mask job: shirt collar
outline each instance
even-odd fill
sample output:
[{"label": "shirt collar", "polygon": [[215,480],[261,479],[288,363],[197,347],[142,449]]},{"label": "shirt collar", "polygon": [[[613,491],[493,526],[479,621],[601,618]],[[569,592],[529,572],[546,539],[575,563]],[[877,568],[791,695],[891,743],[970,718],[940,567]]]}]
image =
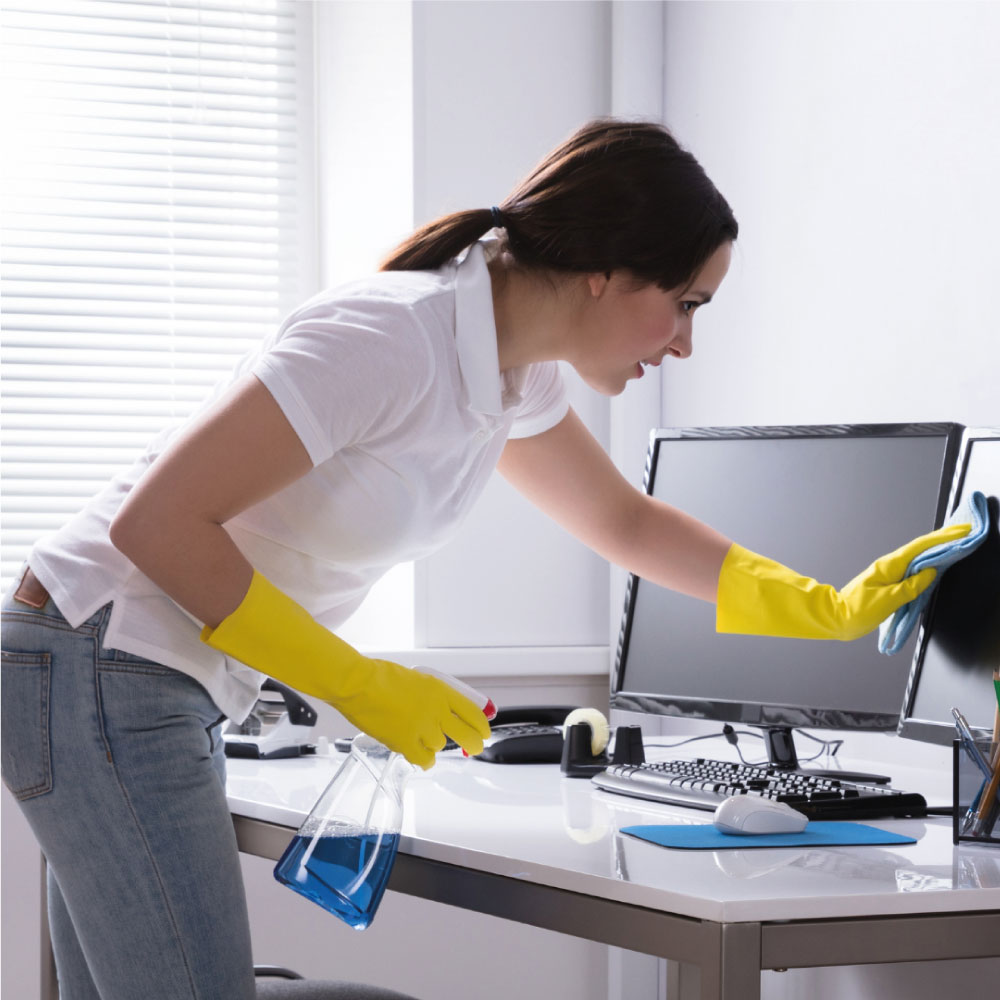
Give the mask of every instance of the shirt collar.
[{"label": "shirt collar", "polygon": [[522,401],[521,390],[526,372],[522,369],[507,373],[502,378],[500,374],[491,282],[483,242],[476,242],[459,256],[456,280],[456,346],[460,370],[466,387],[470,409],[487,416],[499,417]]}]

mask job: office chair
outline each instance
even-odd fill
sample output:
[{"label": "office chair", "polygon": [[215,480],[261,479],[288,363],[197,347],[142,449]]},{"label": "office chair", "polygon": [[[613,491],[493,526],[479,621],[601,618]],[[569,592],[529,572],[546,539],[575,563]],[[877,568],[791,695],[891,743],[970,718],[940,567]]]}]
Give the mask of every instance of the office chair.
[{"label": "office chair", "polygon": [[308,980],[296,972],[282,967],[258,965],[254,968],[257,990],[257,1000],[415,1000],[415,998],[395,991],[373,986],[340,981]]}]

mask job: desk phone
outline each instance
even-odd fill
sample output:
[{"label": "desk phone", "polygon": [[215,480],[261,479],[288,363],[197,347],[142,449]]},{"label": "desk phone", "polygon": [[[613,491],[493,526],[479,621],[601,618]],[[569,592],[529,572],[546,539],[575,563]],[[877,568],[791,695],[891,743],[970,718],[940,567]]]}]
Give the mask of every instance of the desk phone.
[{"label": "desk phone", "polygon": [[475,758],[493,763],[557,763],[561,762],[563,743],[563,731],[559,728],[575,706],[522,706],[499,710],[491,725],[491,735],[485,742],[483,752]]}]

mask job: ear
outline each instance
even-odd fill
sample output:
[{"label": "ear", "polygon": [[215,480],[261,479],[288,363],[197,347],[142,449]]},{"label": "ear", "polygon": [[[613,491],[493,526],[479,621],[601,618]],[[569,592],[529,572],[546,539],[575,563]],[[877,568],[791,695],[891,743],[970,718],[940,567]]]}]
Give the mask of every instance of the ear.
[{"label": "ear", "polygon": [[593,298],[600,298],[605,292],[610,282],[611,276],[611,271],[607,272],[591,273],[587,275],[587,283],[590,293]]}]

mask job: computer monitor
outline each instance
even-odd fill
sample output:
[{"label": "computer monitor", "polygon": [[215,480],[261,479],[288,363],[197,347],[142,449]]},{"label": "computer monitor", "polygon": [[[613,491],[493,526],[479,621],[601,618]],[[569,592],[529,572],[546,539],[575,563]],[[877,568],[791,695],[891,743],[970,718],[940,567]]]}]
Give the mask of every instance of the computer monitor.
[{"label": "computer monitor", "polygon": [[[878,557],[943,523],[961,430],[958,424],[912,424],[664,429],[651,433],[644,486],[648,493],[704,521],[743,546],[826,583],[842,586]],[[715,629],[715,606],[631,576],[629,581],[611,688],[612,720],[649,721],[651,716],[671,716],[750,725],[763,729],[772,765],[799,767],[791,731],[797,727],[895,731],[915,640],[912,636],[900,654],[890,657],[878,653],[877,633],[849,642],[718,634]]]},{"label": "computer monitor", "polygon": [[976,490],[986,495],[990,526],[986,540],[973,554],[944,572],[922,620],[900,717],[899,734],[905,737],[938,744],[948,744],[957,736],[951,709],[956,706],[964,714],[974,732],[987,737],[992,733],[997,705],[993,687],[993,670],[1000,668],[1000,458],[1000,428],[968,429],[964,432],[948,510],[953,510]]}]

